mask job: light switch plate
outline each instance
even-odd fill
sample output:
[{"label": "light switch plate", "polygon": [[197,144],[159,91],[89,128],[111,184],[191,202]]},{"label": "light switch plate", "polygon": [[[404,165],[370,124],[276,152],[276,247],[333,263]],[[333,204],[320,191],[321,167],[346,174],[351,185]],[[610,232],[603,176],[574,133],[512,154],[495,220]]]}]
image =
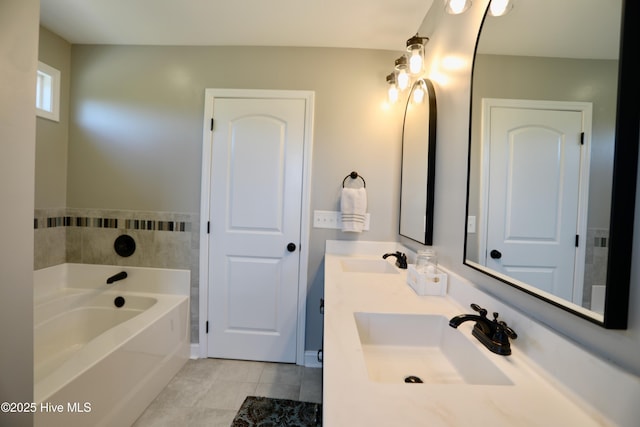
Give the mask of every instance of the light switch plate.
[{"label": "light switch plate", "polygon": [[[341,229],[342,227],[341,212],[335,211],[330,211],[314,210],[313,227],[316,228]],[[364,230],[369,230],[370,226],[370,215],[368,212],[365,216]]]},{"label": "light switch plate", "polygon": [[313,223],[315,228],[325,228],[334,229],[341,228],[338,225],[340,214],[339,212],[330,211],[326,211],[314,210],[314,219]]},{"label": "light switch plate", "polygon": [[467,232],[470,233],[476,233],[476,216],[468,216],[467,225]]}]

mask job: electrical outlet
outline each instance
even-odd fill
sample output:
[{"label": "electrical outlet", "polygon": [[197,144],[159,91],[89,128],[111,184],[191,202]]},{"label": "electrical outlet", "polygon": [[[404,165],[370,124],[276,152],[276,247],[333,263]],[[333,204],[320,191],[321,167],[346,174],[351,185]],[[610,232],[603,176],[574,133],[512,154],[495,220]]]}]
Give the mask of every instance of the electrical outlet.
[{"label": "electrical outlet", "polygon": [[467,232],[470,233],[476,233],[476,216],[468,216],[467,223]]}]

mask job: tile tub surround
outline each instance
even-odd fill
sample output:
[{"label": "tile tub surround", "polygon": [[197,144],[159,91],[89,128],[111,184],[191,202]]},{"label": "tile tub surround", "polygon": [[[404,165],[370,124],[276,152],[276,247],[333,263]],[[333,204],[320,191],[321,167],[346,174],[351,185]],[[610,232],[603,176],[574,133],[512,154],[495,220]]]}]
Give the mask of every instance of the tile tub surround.
[{"label": "tile tub surround", "polygon": [[[582,305],[596,311],[593,304],[592,290],[593,286],[606,286],[606,276],[608,253],[609,229],[589,228],[587,232],[584,283],[583,298]],[[595,306],[599,307],[603,305],[596,302]]]},{"label": "tile tub surround", "polygon": [[36,270],[61,264],[67,262],[66,247],[66,228],[62,219],[66,216],[66,208],[51,208],[49,209],[36,209],[34,213],[34,270]]},{"label": "tile tub surround", "polygon": [[[80,209],[54,209],[36,210],[34,221],[36,252],[34,267],[38,269],[58,264],[40,256],[55,253],[57,258],[64,256],[65,262],[96,264],[125,265],[165,268],[189,268],[192,261],[192,248],[198,248],[197,244],[199,225],[197,214],[178,213]],[[113,242],[120,234],[129,234],[136,239],[137,250],[131,257],[123,258],[117,255],[113,249]],[[50,235],[63,230],[58,239],[46,238]]]},{"label": "tile tub surround", "polygon": [[[191,341],[196,343],[198,336],[199,252],[199,214],[183,213],[71,208],[51,208],[49,209],[35,209],[34,214],[34,269],[37,270],[65,263],[77,263],[179,269],[187,269],[191,271]],[[136,251],[132,256],[125,258],[118,256],[113,249],[114,240],[121,234],[130,234],[136,240]]]},{"label": "tile tub surround", "polygon": [[[345,256],[376,257],[397,243],[390,243],[376,251],[372,244],[365,244],[362,252],[354,242],[347,251],[339,243],[328,242],[325,260],[325,323],[323,408],[328,425],[343,425],[352,421],[360,424],[392,422],[396,425],[423,425],[427,419],[431,426],[483,424],[500,426],[527,425],[636,426],[640,415],[640,379],[597,358],[571,342],[477,289],[473,284],[449,271],[448,297],[418,297],[404,281],[404,275],[345,274],[338,265]],[[512,381],[514,386],[414,385],[376,384],[369,381],[353,316],[355,311],[370,312],[440,314],[448,316],[472,312],[468,305],[473,302],[500,314],[500,318],[504,320],[520,334],[512,343],[513,355],[508,357],[493,355],[471,336],[472,322],[463,323],[457,330],[473,341]]]}]

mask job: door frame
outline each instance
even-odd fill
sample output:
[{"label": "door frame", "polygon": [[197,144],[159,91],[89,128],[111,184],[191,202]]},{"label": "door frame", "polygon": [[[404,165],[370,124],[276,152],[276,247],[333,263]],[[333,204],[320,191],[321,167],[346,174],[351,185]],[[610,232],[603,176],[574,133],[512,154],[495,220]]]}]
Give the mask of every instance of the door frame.
[{"label": "door frame", "polygon": [[580,245],[576,249],[576,256],[574,264],[574,281],[572,302],[581,305],[583,296],[587,227],[591,145],[592,133],[592,103],[575,101],[558,101],[519,99],[483,98],[481,110],[481,151],[480,155],[481,169],[479,198],[480,212],[482,216],[478,229],[478,253],[480,265],[486,265],[486,242],[488,230],[487,214],[488,210],[489,180],[489,172],[488,167],[490,160],[490,137],[491,111],[493,107],[506,108],[575,111],[582,113],[582,130],[584,134],[584,142],[580,157],[579,193],[578,206],[577,233],[582,236]]},{"label": "door frame", "polygon": [[205,88],[203,132],[200,221],[199,264],[199,313],[198,317],[199,331],[199,358],[207,358],[208,338],[206,331],[206,323],[208,319],[209,279],[208,265],[209,259],[209,247],[207,227],[210,215],[210,201],[212,158],[212,121],[214,117],[213,106],[215,98],[276,99],[305,99],[305,116],[303,150],[303,172],[300,233],[300,261],[298,277],[298,304],[296,348],[296,365],[304,365],[306,322],[306,309],[311,212],[310,207],[311,174],[313,143],[314,91],[241,89]]}]

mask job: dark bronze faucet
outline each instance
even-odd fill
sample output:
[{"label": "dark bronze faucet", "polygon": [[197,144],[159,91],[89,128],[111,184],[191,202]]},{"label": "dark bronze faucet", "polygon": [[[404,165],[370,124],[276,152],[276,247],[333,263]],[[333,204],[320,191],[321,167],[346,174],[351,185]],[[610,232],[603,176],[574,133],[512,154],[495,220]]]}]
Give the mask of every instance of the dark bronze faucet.
[{"label": "dark bronze faucet", "polygon": [[111,284],[117,281],[123,280],[123,279],[127,278],[128,274],[124,271],[121,272],[107,278],[106,282],[107,284]]},{"label": "dark bronze faucet", "polygon": [[385,259],[389,257],[389,256],[393,256],[397,258],[397,260],[395,264],[398,268],[403,269],[407,269],[407,255],[399,251],[394,252],[396,253],[387,253],[382,256],[383,259]]},{"label": "dark bronze faucet", "polygon": [[496,312],[493,313],[493,320],[489,320],[486,316],[488,311],[475,304],[471,304],[470,307],[480,315],[468,314],[459,315],[452,318],[449,323],[451,327],[456,328],[465,321],[476,321],[471,335],[475,337],[486,347],[491,351],[500,355],[510,355],[511,351],[509,338],[516,339],[518,335],[503,321],[497,321],[499,314]]}]

